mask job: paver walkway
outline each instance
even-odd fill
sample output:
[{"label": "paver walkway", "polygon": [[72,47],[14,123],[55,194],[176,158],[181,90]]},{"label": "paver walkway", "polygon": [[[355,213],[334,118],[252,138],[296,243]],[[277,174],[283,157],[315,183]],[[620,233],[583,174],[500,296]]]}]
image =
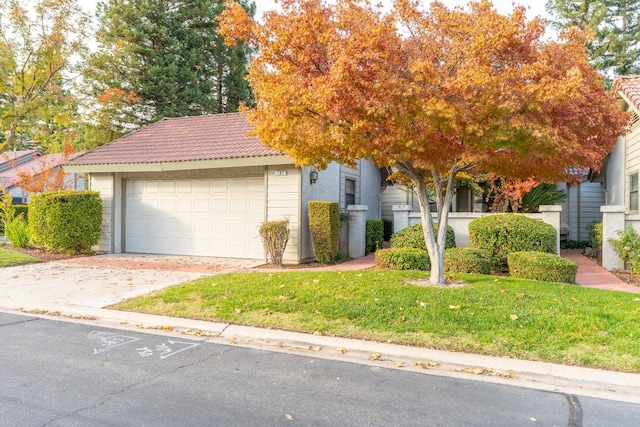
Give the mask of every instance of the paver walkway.
[{"label": "paver walkway", "polygon": [[583,255],[581,249],[561,250],[561,256],[572,260],[578,264],[578,271],[576,279],[576,283],[582,286],[594,288],[623,291],[633,293],[640,293],[640,287],[628,284],[600,266],[598,263]]}]

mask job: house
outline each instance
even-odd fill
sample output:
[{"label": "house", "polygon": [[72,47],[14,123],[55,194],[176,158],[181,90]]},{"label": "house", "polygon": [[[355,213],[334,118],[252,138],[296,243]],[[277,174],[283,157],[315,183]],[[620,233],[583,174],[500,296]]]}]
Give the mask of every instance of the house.
[{"label": "house", "polygon": [[[41,175],[44,169],[57,168],[66,160],[64,153],[44,154],[38,150],[22,150],[20,151],[8,151],[0,154],[0,185],[7,189],[12,196],[14,204],[22,204],[27,203],[29,195],[21,186],[19,174],[26,173],[34,177]],[[67,188],[72,189],[84,189],[84,182],[78,174],[70,174],[65,177],[64,181]]]},{"label": "house", "polygon": [[604,205],[610,205],[625,206],[630,214],[637,214],[639,210],[638,195],[638,178],[640,170],[640,76],[621,76],[615,78],[611,90],[615,95],[621,108],[631,114],[629,125],[626,134],[620,136],[612,153],[607,156],[599,173],[590,177],[592,181],[601,182],[605,187],[606,198]]},{"label": "house", "polygon": [[[562,206],[561,219],[561,238],[582,241],[588,240],[588,226],[590,222],[603,220],[599,207],[604,204],[605,195],[602,183],[589,181],[585,172],[581,184],[573,185],[562,183],[558,184],[559,188],[567,193],[567,198]],[[394,184],[386,186],[383,191],[381,200],[382,218],[393,220],[394,216],[392,209],[394,205],[403,205],[410,206],[412,212],[420,212],[417,197],[411,189],[403,185]],[[452,213],[481,213],[488,212],[489,207],[482,195],[475,194],[469,187],[459,186],[456,190],[456,194],[452,203]],[[465,243],[466,237],[460,236],[460,241]],[[435,203],[431,208],[435,210]]]},{"label": "house", "polygon": [[290,237],[284,257],[285,262],[296,263],[314,259],[308,223],[308,202],[312,200],[336,201],[344,211],[348,205],[368,205],[367,219],[380,219],[380,170],[368,160],[359,160],[355,169],[334,163],[321,172],[310,167],[296,168],[293,160],[284,154],[265,147],[257,137],[247,136],[252,128],[243,113],[222,114],[163,119],[65,163],[65,172],[86,172],[90,189],[100,192],[103,202],[103,224],[101,237],[97,250],[112,253],[128,252],[265,259],[265,254],[258,230],[262,222],[285,219],[290,220]]}]

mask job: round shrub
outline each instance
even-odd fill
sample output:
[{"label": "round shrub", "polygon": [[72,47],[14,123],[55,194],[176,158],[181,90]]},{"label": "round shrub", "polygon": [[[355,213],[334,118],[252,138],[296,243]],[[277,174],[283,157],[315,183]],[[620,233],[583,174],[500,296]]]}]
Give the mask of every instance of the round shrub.
[{"label": "round shrub", "polygon": [[430,262],[428,254],[425,250],[413,248],[390,248],[388,249],[382,249],[375,252],[375,263],[376,267],[384,269],[405,270],[430,270]]},{"label": "round shrub", "polygon": [[445,250],[444,267],[446,272],[484,274],[491,274],[491,258],[486,256],[486,254],[479,250],[471,248],[466,247],[462,248],[451,248]]},{"label": "round shrub", "polygon": [[551,225],[538,220],[515,214],[501,214],[482,217],[470,222],[468,228],[471,247],[485,251],[490,254],[493,259],[493,267],[497,270],[503,270],[507,265],[507,255],[512,252],[525,251],[537,251],[555,254],[557,250],[557,236],[555,228]]},{"label": "round shrub", "polygon": [[[426,250],[426,245],[423,231],[421,223],[419,223],[406,228],[396,233],[391,237],[390,244],[391,247],[415,248]],[[456,246],[454,229],[449,225],[447,226],[445,248],[452,248]],[[434,231],[436,234],[438,225],[434,223],[433,226]]]},{"label": "round shrub", "polygon": [[554,254],[531,251],[524,251],[522,252],[513,252],[508,255],[509,274],[513,277],[551,282],[575,283],[578,267],[577,263]]}]

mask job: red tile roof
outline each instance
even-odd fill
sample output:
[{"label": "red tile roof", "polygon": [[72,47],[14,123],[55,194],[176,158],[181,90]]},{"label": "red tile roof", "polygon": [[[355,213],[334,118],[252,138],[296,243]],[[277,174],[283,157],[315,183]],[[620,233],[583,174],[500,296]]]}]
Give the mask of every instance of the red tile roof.
[{"label": "red tile roof", "polygon": [[640,76],[619,76],[614,79],[611,91],[616,94],[622,93],[626,99],[630,102],[632,107],[638,112],[640,112]]},{"label": "red tile roof", "polygon": [[128,134],[108,144],[95,149],[67,162],[65,165],[96,165],[180,162],[273,156],[281,153],[265,147],[257,137],[247,135],[253,128],[248,122],[244,113],[220,114],[171,118],[166,118]]}]

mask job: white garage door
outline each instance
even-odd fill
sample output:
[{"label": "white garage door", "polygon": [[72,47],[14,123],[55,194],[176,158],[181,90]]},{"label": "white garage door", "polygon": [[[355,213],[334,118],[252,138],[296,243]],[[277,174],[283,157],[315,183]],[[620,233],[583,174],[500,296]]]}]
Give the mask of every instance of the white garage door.
[{"label": "white garage door", "polygon": [[260,224],[264,219],[264,181],[262,177],[246,178],[203,180],[130,180],[126,182],[125,248],[127,252],[249,258],[258,259],[263,258],[263,248],[258,232]]}]

